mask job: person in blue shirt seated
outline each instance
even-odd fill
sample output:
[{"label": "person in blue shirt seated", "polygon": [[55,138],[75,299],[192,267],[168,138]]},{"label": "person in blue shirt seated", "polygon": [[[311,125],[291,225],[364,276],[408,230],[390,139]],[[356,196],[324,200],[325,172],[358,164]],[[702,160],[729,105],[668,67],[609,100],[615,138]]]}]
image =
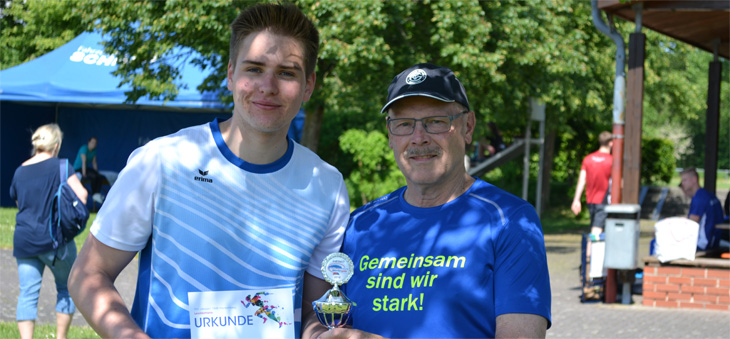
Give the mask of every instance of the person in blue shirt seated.
[{"label": "person in blue shirt seated", "polygon": [[715,228],[716,224],[722,223],[724,218],[721,204],[718,198],[701,187],[700,186],[697,171],[693,168],[684,169],[680,174],[681,180],[680,186],[687,197],[691,198],[690,209],[689,208],[688,218],[699,223],[700,227],[698,236],[697,249],[703,251],[719,247],[722,238],[720,229]]}]

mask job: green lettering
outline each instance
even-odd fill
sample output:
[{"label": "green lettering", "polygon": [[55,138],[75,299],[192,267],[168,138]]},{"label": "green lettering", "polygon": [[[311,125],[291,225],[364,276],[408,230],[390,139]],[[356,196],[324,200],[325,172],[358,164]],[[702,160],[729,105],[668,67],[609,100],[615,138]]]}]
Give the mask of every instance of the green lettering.
[{"label": "green lettering", "polygon": [[378,260],[377,258],[373,258],[369,263],[368,268],[372,270],[376,268],[378,264]]},{"label": "green lettering", "polygon": [[[457,267],[459,266],[459,262],[461,262],[461,268],[463,268],[465,263],[465,257],[463,257],[449,256],[446,265],[447,267]],[[454,265],[452,266],[450,266],[452,260],[454,261]]]},{"label": "green lettering", "polygon": [[429,287],[433,285],[433,280],[439,276],[437,275],[432,275],[430,281],[428,285]]},{"label": "green lettering", "polygon": [[395,278],[393,281],[394,285],[392,286],[397,289],[401,289],[403,287],[403,283],[406,273],[404,273],[400,276]]},{"label": "green lettering", "polygon": [[432,264],[433,258],[432,256],[428,256],[424,258],[424,263],[423,267],[430,267]]},{"label": "green lettering", "polygon": [[381,303],[380,305],[381,299],[377,298],[373,300],[373,311],[380,311],[381,309]]},{"label": "green lettering", "polygon": [[407,265],[408,259],[404,257],[402,257],[397,260],[397,267],[403,269],[401,268],[405,268]]},{"label": "green lettering", "polygon": [[398,311],[399,309],[399,299],[395,298],[396,299],[390,299],[390,302],[388,306],[388,310],[391,311]]},{"label": "green lettering", "polygon": [[437,256],[435,262],[434,261],[434,266],[438,267],[442,267],[444,266],[445,258],[444,256]]},{"label": "green lettering", "polygon": [[414,299],[412,294],[409,294],[408,303],[408,311],[414,310],[418,310],[416,303],[416,301],[419,299]]},{"label": "green lettering", "polygon": [[365,256],[364,256],[360,259],[360,263],[359,266],[360,271],[365,271],[363,270],[367,269],[367,262],[369,258],[366,254]]},{"label": "green lettering", "polygon": [[389,268],[388,265],[389,264],[390,264],[390,268],[394,268],[395,266],[396,258],[394,257],[390,257],[388,258],[382,258],[380,259],[380,263],[378,266],[378,268],[382,269],[383,268]]},{"label": "green lettering", "polygon": [[373,288],[375,285],[375,277],[371,277],[369,278],[368,279],[368,283],[366,284],[366,288],[369,289]]},{"label": "green lettering", "polygon": [[[385,276],[387,277],[383,277],[380,285],[379,288],[388,288],[392,288],[392,284],[393,278],[391,277]],[[387,284],[387,287],[386,286]]]},{"label": "green lettering", "polygon": [[425,277],[426,276],[420,275],[422,276],[411,276],[411,287],[413,288],[417,287],[421,287],[421,285]]}]

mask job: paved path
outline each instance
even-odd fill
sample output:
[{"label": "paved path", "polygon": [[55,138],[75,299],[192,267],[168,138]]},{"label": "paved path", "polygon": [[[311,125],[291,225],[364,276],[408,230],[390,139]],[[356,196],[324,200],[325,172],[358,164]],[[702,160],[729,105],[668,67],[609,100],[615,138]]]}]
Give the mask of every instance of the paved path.
[{"label": "paved path", "polygon": [[[580,235],[576,234],[546,235],[546,246],[549,264],[553,297],[552,311],[553,327],[546,334],[550,338],[727,338],[730,333],[730,312],[695,310],[651,308],[641,305],[641,295],[634,295],[632,305],[595,303],[580,303],[579,299],[581,287],[578,270],[580,258]],[[4,288],[0,289],[0,321],[14,321],[18,290],[17,271],[15,261],[10,250],[0,250],[0,267],[4,273],[2,277]],[[44,279],[39,306],[39,323],[54,323],[55,292],[52,274],[47,270],[44,275]],[[136,278],[137,264],[136,260],[122,272],[115,284],[129,307],[134,294],[134,282]],[[653,232],[653,225],[651,221],[642,220],[640,246],[640,253],[648,253],[648,244]],[[78,314],[74,317],[74,325],[87,325],[83,317]]]},{"label": "paved path", "polygon": [[[0,269],[3,273],[2,278],[2,288],[0,288],[0,321],[6,322],[10,321],[15,322],[17,299],[19,292],[19,286],[16,260],[12,255],[12,250],[0,250]],[[37,323],[42,323],[55,324],[55,305],[56,295],[54,279],[53,275],[50,270],[46,268],[43,275],[43,279],[38,307],[38,316]],[[122,272],[115,283],[116,288],[119,290],[126,304],[131,308],[132,303],[134,296],[137,273],[137,259],[135,258]],[[88,326],[88,324],[80,313],[76,312],[74,316],[72,324],[78,326]]]}]

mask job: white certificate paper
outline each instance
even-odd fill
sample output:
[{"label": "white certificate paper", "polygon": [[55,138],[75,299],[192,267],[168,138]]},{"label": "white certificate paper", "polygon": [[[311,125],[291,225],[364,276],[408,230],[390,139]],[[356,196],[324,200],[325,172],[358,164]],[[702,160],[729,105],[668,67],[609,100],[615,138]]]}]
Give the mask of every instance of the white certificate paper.
[{"label": "white certificate paper", "polygon": [[294,338],[295,334],[294,323],[294,307],[293,303],[294,289],[283,289],[223,291],[189,292],[188,296],[190,315],[191,334],[192,338]]}]

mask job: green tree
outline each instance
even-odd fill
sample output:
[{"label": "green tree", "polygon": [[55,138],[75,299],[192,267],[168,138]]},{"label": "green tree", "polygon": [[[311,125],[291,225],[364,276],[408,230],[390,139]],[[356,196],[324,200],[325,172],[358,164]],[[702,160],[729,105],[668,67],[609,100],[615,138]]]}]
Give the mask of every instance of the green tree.
[{"label": "green tree", "polygon": [[[527,125],[528,99],[534,97],[546,102],[546,177],[544,193],[549,197],[550,187],[574,187],[583,157],[598,147],[596,137],[602,130],[611,130],[615,46],[611,40],[596,29],[592,23],[590,2],[582,0],[417,1],[356,1],[300,0],[294,2],[316,23],[321,35],[320,58],[317,64],[317,87],[311,100],[304,107],[307,117],[303,143],[341,171],[354,191],[353,204],[358,205],[402,184],[389,175],[397,171],[390,149],[379,155],[369,152],[384,149],[385,128],[383,116],[378,113],[385,100],[388,84],[397,73],[417,62],[430,62],[452,68],[465,85],[473,111],[477,112],[476,140],[485,135],[487,121],[497,122],[507,143],[523,136]],[[102,30],[108,50],[120,56],[119,81],[132,86],[127,98],[132,102],[142,97],[173,99],[177,93],[180,75],[175,63],[191,55],[174,55],[175,46],[189,47],[201,54],[192,62],[215,71],[197,88],[201,90],[223,90],[228,60],[229,24],[242,9],[256,2],[221,0],[193,1],[28,0],[11,2],[2,12],[0,62],[4,68],[35,58],[63,44],[82,31]],[[706,108],[707,64],[710,54],[645,29],[647,35],[644,119],[645,137],[671,139],[680,165],[702,166],[704,151],[704,116]],[[730,161],[730,136],[728,62],[723,60],[723,94],[721,106],[720,166]],[[505,178],[521,177],[522,165],[516,164],[501,172]],[[616,24],[626,41],[635,24],[619,20]],[[232,98],[223,94],[221,101],[230,102]],[[564,199],[545,199],[560,204]],[[371,149],[361,149],[359,144],[369,145]],[[530,170],[534,181],[536,169]]]},{"label": "green tree", "polygon": [[356,207],[390,192],[396,187],[405,186],[405,179],[398,169],[388,144],[387,136],[379,131],[366,132],[358,129],[351,129],[344,132],[339,139],[342,150],[353,158],[357,164],[345,181],[348,189],[350,200]]},{"label": "green tree", "polygon": [[6,7],[0,10],[0,68],[5,69],[32,60],[57,48],[75,37],[86,29],[81,23],[81,15],[74,8],[74,3],[69,1],[6,1]]},{"label": "green tree", "polygon": [[643,137],[641,148],[641,185],[653,185],[668,184],[674,173],[676,164],[676,160],[673,155],[674,153],[674,144],[671,140],[659,138]]}]

